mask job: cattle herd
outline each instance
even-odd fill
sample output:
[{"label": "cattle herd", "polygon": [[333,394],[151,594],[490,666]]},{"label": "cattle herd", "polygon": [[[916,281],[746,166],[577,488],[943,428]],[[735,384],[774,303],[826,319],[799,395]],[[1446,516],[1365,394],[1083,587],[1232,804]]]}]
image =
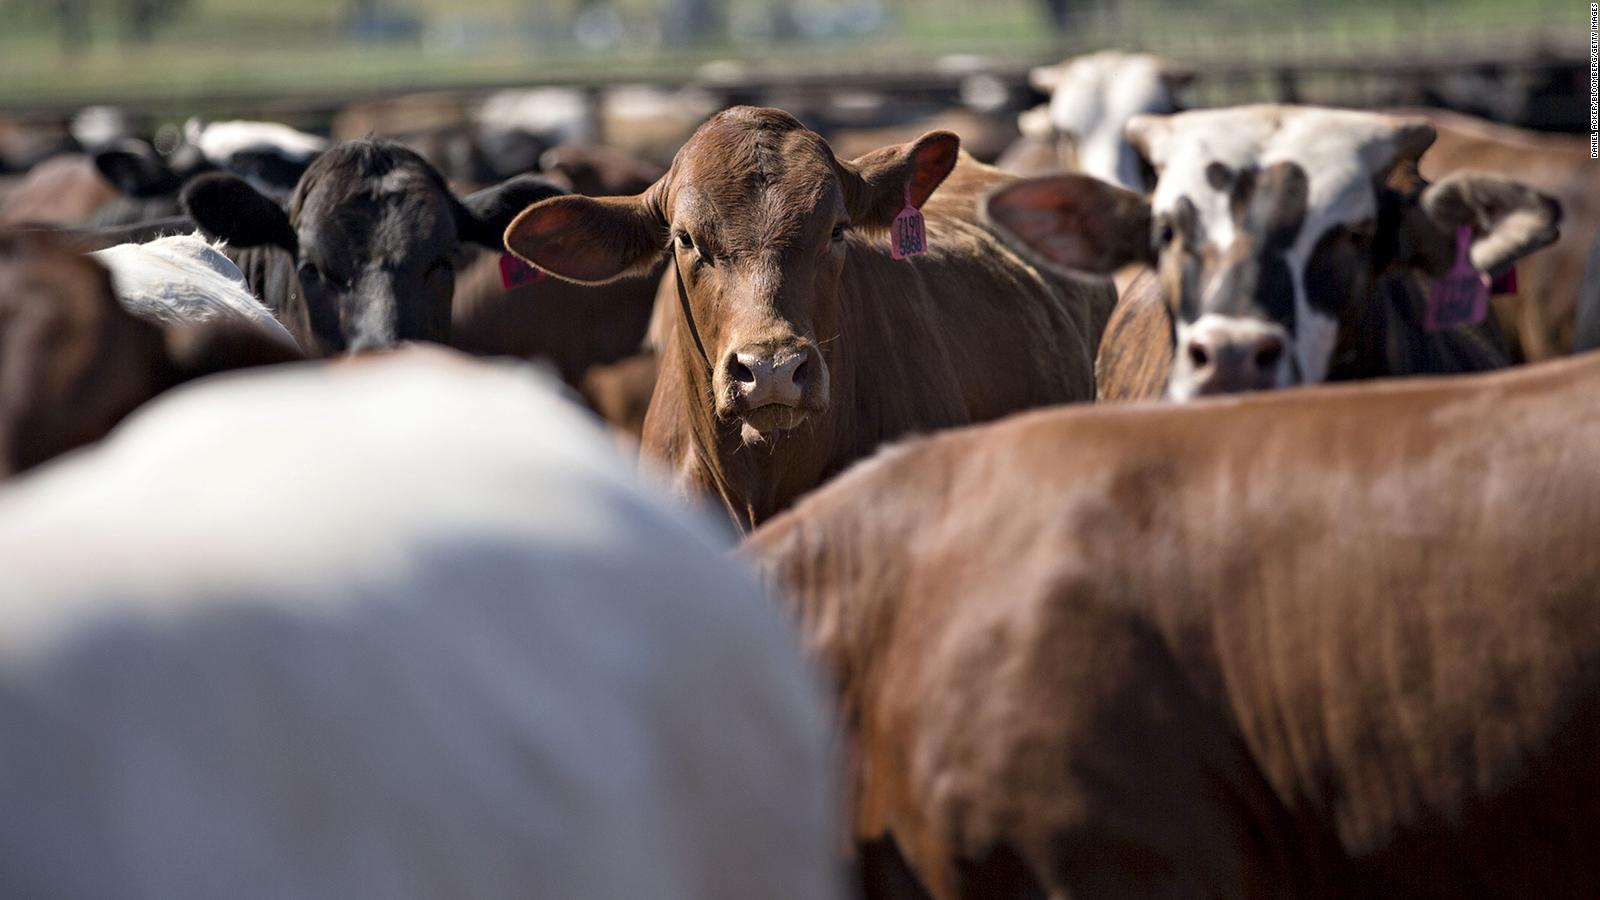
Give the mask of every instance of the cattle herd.
[{"label": "cattle herd", "polygon": [[1600,171],[1577,141],[1426,109],[1351,110],[1280,104],[1183,110],[1190,72],[1151,56],[1105,52],[1034,72],[1050,103],[1021,114],[1005,148],[946,114],[855,133],[772,107],[710,110],[652,160],[663,130],[622,148],[509,131],[399,133],[390,105],[347,113],[372,133],[335,140],[268,122],[191,122],[161,153],[139,134],[57,144],[0,121],[0,382],[0,896],[15,897],[911,898],[1593,896],[1600,882],[1600,527],[1600,341]]}]

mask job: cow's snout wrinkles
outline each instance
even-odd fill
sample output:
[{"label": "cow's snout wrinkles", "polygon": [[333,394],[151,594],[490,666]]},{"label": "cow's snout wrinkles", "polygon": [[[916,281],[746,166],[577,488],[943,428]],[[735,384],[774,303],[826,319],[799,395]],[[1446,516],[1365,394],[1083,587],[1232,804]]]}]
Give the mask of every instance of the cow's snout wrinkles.
[{"label": "cow's snout wrinkles", "polygon": [[724,364],[728,383],[739,406],[746,410],[768,405],[799,406],[815,376],[817,361],[813,359],[815,352],[811,347],[782,347],[774,349],[747,347],[729,353]]}]

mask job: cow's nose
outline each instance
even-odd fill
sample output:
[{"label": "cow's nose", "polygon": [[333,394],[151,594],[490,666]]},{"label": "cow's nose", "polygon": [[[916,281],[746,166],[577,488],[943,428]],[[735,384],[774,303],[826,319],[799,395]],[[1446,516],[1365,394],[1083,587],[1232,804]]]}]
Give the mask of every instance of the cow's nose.
[{"label": "cow's nose", "polygon": [[1203,320],[1184,335],[1170,393],[1176,398],[1257,390],[1280,386],[1289,343],[1287,332],[1276,324],[1245,320],[1207,322]]},{"label": "cow's nose", "polygon": [[730,353],[725,362],[729,384],[741,399],[745,408],[755,408],[766,404],[798,405],[811,381],[814,367],[809,349],[781,349],[770,351],[751,348]]}]

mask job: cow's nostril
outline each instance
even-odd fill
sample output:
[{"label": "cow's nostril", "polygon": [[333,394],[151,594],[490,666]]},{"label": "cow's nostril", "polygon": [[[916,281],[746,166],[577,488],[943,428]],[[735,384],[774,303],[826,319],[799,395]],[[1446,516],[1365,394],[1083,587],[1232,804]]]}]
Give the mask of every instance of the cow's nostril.
[{"label": "cow's nostril", "polygon": [[792,383],[803,390],[807,386],[810,376],[811,369],[810,364],[810,360],[806,359],[799,363],[792,375]]},{"label": "cow's nostril", "polygon": [[1259,370],[1265,370],[1276,366],[1283,354],[1283,346],[1280,341],[1272,340],[1265,343],[1258,350],[1255,357],[1255,364]]},{"label": "cow's nostril", "polygon": [[736,359],[731,362],[730,372],[731,377],[737,382],[747,384],[753,384],[755,381],[755,376],[751,369],[742,362]]},{"label": "cow's nostril", "polygon": [[1198,343],[1191,343],[1188,348],[1188,354],[1191,362],[1195,368],[1202,369],[1208,366],[1210,361],[1209,355],[1204,346]]}]

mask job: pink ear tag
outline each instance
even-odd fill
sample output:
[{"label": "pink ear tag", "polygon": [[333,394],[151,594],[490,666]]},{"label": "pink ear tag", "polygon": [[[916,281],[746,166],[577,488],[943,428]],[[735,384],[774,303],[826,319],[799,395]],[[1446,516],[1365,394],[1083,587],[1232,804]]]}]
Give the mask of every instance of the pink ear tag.
[{"label": "pink ear tag", "polygon": [[908,181],[905,190],[905,206],[891,223],[891,252],[894,259],[898,260],[921,254],[926,251],[926,240],[925,221],[922,212],[910,203],[910,186]]},{"label": "pink ear tag", "polygon": [[511,289],[530,284],[546,277],[546,273],[511,253],[502,253],[499,263],[502,285],[505,289]]},{"label": "pink ear tag", "polygon": [[1436,282],[1428,297],[1425,330],[1431,332],[1447,328],[1479,324],[1487,315],[1490,279],[1472,266],[1469,258],[1472,230],[1470,226],[1461,226],[1457,232],[1456,261],[1450,272]]}]

